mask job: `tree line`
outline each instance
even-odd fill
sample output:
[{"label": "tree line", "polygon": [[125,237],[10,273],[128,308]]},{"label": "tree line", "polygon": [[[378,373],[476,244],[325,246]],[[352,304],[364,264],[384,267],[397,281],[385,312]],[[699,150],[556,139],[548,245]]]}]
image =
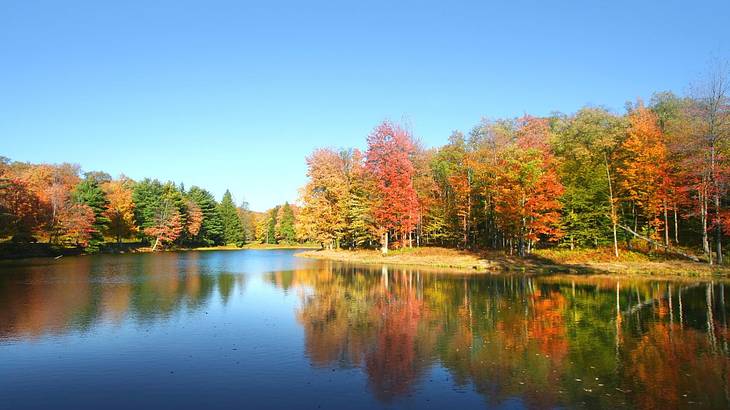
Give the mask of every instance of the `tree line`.
[{"label": "tree line", "polygon": [[186,189],[183,185],[151,179],[135,181],[123,176],[115,180],[104,172],[87,172],[82,175],[78,164],[34,164],[22,162],[12,162],[5,157],[0,162],[0,237],[9,237],[16,242],[34,242],[40,239],[53,244],[82,247],[89,252],[98,251],[107,239],[120,243],[124,240],[138,240],[150,245],[153,250],[166,247],[191,247],[233,244],[241,246],[248,240],[253,240],[253,221],[255,217],[246,204],[236,205],[230,192],[226,191],[219,203],[209,191],[196,186]]},{"label": "tree line", "polygon": [[367,138],[367,150],[318,148],[307,159],[309,181],[299,194],[303,207],[298,223],[299,235],[328,247],[380,247],[386,253],[391,246],[441,245],[473,249],[499,249],[525,256],[537,247],[556,246],[570,249],[608,246],[617,257],[622,249],[632,249],[645,242],[652,248],[675,249],[700,248],[709,262],[723,263],[723,240],[730,226],[728,199],[730,115],[727,75],[719,69],[686,95],[663,92],[654,94],[648,104],[640,100],[627,104],[625,112],[618,114],[601,107],[586,106],[573,114],[554,113],[546,117],[523,116],[518,118],[483,120],[466,134],[454,131],[445,146],[427,149],[403,126],[387,121],[377,126]]}]

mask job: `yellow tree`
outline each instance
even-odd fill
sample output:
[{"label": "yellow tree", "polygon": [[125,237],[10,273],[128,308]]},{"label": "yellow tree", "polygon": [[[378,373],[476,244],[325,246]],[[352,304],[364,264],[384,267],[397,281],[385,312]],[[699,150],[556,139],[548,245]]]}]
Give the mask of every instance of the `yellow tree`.
[{"label": "yellow tree", "polygon": [[331,248],[338,245],[339,240],[346,227],[348,198],[349,194],[345,156],[330,149],[319,149],[307,158],[309,183],[300,192],[302,205],[299,227],[306,238],[318,242]]},{"label": "yellow tree", "polygon": [[118,180],[110,181],[101,185],[105,193],[108,203],[105,215],[110,221],[108,229],[108,233],[116,238],[117,243],[121,243],[122,238],[126,238],[136,232],[137,228],[134,221],[134,203],[132,197],[132,181],[125,177],[123,177]]},{"label": "yellow tree", "polygon": [[669,240],[667,224],[668,196],[671,190],[671,185],[669,176],[668,153],[663,134],[658,124],[658,119],[655,113],[644,107],[640,101],[638,105],[629,115],[629,127],[627,131],[627,137],[621,147],[623,163],[618,171],[620,178],[619,185],[626,199],[632,202],[638,211],[645,219],[648,231],[655,239],[659,239],[659,232],[663,230],[665,244],[668,245]]}]

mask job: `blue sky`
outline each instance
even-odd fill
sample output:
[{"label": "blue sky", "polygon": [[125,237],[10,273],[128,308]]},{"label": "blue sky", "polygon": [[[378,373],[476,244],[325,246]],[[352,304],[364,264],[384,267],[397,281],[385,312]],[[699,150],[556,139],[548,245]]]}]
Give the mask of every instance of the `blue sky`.
[{"label": "blue sky", "polygon": [[603,105],[620,112],[626,102],[664,89],[681,93],[704,72],[711,57],[730,58],[730,1],[615,1],[403,2],[389,1],[327,2],[161,1],[0,1],[0,154],[19,161],[80,163],[84,170],[101,170],[138,179],[148,176],[203,186],[219,197],[227,188],[257,211],[297,197],[297,189],[305,183],[305,156],[316,147],[363,147],[366,135],[381,119],[406,120],[428,147],[443,144],[453,129],[468,130],[483,117],[510,117],[525,114],[544,115],[553,111],[572,112],[586,104]]}]

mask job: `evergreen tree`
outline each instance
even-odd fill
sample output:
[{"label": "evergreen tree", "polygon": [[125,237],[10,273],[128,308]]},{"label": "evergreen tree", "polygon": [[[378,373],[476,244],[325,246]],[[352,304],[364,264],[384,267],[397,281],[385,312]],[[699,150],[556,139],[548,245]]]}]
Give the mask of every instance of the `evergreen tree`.
[{"label": "evergreen tree", "polygon": [[88,243],[87,251],[94,252],[98,251],[100,246],[104,241],[103,233],[109,224],[110,220],[105,213],[108,202],[104,193],[96,179],[92,177],[88,177],[77,185],[72,193],[72,201],[77,204],[81,204],[89,206],[94,214],[94,221],[92,227],[92,231]]},{"label": "evergreen tree", "polygon": [[[184,196],[173,182],[167,182],[163,184],[157,180],[146,179],[134,185],[132,192],[132,199],[134,203],[134,217],[136,224],[139,228],[139,234],[142,239],[150,243],[156,242],[160,236],[164,236],[166,242],[171,243],[181,238],[182,232],[178,232],[177,225],[183,226],[187,225],[188,209]],[[168,226],[170,221],[174,221],[174,228],[163,235],[159,234],[163,225]]]},{"label": "evergreen tree", "polygon": [[133,186],[132,198],[134,203],[134,217],[136,225],[140,228],[139,231],[141,237],[144,237],[144,230],[153,226],[156,212],[160,205],[163,193],[163,188],[161,183],[157,180],[144,179]]},{"label": "evergreen tree", "polygon": [[203,219],[199,233],[192,239],[197,243],[204,244],[209,246],[216,245],[221,245],[225,243],[223,221],[220,214],[216,201],[211,193],[194,185],[188,192],[188,197],[194,201],[202,211]]},{"label": "evergreen tree", "polygon": [[266,235],[266,243],[273,244],[277,244],[276,233],[278,213],[280,207],[276,206],[271,210],[269,220],[268,218],[268,223]]},{"label": "evergreen tree", "polygon": [[287,201],[282,208],[282,212],[279,230],[279,238],[287,243],[291,243],[295,242],[296,238],[295,226],[295,220],[293,211],[291,207]]},{"label": "evergreen tree", "polygon": [[240,247],[244,244],[245,238],[244,230],[231,194],[227,189],[218,208],[223,225],[223,233],[225,244],[235,244]]}]

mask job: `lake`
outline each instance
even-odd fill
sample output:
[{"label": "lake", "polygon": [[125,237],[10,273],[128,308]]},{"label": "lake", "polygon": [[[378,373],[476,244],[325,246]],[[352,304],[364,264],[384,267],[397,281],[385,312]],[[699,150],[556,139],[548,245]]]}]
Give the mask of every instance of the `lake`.
[{"label": "lake", "polygon": [[244,250],[89,256],[0,262],[0,409],[243,408],[279,409],[300,408],[551,408],[555,407],[628,408],[730,407],[730,360],[727,299],[723,282],[630,280],[601,276],[470,275],[425,271],[413,268],[361,266],[297,258],[292,250]]}]

